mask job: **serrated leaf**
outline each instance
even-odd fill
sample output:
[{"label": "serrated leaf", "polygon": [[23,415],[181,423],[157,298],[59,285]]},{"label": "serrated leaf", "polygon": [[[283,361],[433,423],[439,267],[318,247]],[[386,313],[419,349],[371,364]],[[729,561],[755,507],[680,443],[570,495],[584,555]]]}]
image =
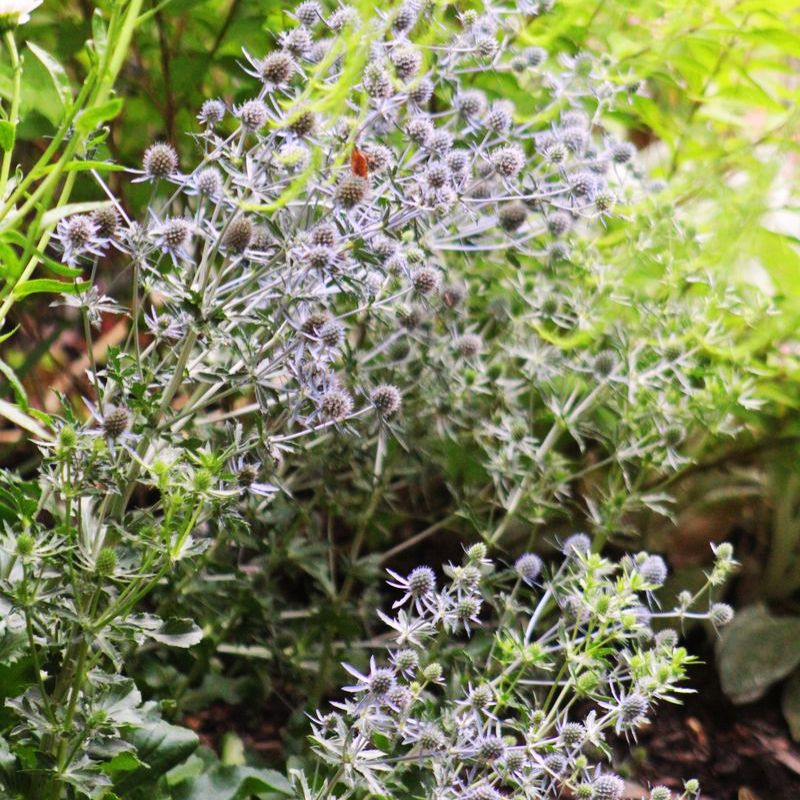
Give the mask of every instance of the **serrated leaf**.
[{"label": "serrated leaf", "polygon": [[774,617],[761,605],[748,608],[738,613],[731,624],[724,630],[717,647],[717,661],[723,691],[736,703],[751,702],[761,697],[770,686],[790,674],[800,663],[800,617]]},{"label": "serrated leaf", "polygon": [[100,788],[111,787],[110,778],[101,772],[99,766],[87,756],[83,757],[72,761],[60,775],[61,781],[77,788],[82,794],[95,797],[101,796]]},{"label": "serrated leaf", "polygon": [[191,647],[199,643],[203,637],[202,631],[192,620],[183,618],[172,618],[165,620],[151,614],[139,614],[130,618],[129,622],[145,636],[151,639],[170,646],[185,648]]}]

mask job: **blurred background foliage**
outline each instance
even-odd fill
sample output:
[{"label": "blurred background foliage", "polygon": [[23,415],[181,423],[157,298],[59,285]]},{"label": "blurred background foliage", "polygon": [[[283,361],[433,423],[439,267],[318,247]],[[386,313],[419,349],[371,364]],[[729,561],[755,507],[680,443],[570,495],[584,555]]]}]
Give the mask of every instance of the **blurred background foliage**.
[{"label": "blurred background foliage", "polygon": [[776,381],[762,390],[779,403],[796,406],[797,394],[781,382],[797,378],[794,335],[800,312],[798,236],[800,221],[796,192],[800,82],[797,77],[797,59],[800,52],[800,12],[796,3],[779,1],[767,4],[754,2],[622,2],[591,4],[565,2],[555,9],[543,41],[545,46],[569,49],[588,48],[631,70],[631,80],[644,82],[647,91],[632,97],[628,114],[617,116],[633,140],[647,153],[654,172],[669,181],[669,191],[680,217],[696,231],[696,246],[672,252],[687,272],[711,271],[719,281],[755,285],[776,304],[770,323],[742,333],[742,354],[772,349],[777,340],[786,345],[767,355]]}]

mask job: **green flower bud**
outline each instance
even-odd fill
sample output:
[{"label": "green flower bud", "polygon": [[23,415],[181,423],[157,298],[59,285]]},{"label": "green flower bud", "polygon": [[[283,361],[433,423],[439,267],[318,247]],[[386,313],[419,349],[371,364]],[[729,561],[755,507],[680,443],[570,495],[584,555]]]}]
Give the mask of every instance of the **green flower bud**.
[{"label": "green flower bud", "polygon": [[17,554],[23,557],[31,555],[35,545],[35,540],[28,532],[22,533],[17,537],[16,544],[16,548]]},{"label": "green flower bud", "polygon": [[200,469],[195,474],[193,481],[193,486],[196,491],[201,492],[206,492],[211,488],[213,481],[213,475],[208,469]]},{"label": "green flower bud", "polygon": [[69,425],[65,425],[59,433],[58,442],[61,449],[65,451],[73,449],[77,444],[77,434],[74,428]]},{"label": "green flower bud", "polygon": [[533,728],[537,728],[542,725],[546,718],[546,714],[540,709],[536,709],[531,716],[531,724]]},{"label": "green flower bud", "polygon": [[117,557],[115,552],[111,547],[106,547],[101,550],[96,559],[95,566],[95,571],[98,576],[107,576],[113,573],[117,564]]},{"label": "green flower bud", "polygon": [[87,728],[96,728],[100,727],[106,723],[108,719],[108,712],[104,709],[100,709],[93,712],[87,719]]},{"label": "green flower bud", "polygon": [[598,686],[600,681],[598,675],[595,673],[590,671],[580,674],[576,681],[576,692],[580,695],[587,695],[594,691]]},{"label": "green flower bud", "polygon": [[469,562],[479,561],[485,558],[487,554],[487,546],[483,543],[476,543],[468,548],[466,552],[466,557]]}]

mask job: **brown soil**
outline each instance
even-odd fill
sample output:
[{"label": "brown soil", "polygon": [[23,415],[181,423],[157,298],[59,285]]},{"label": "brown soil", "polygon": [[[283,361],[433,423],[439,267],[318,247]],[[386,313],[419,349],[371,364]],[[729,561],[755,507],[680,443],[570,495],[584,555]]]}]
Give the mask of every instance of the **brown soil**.
[{"label": "brown soil", "polygon": [[[792,741],[780,711],[779,690],[774,691],[758,702],[744,706],[733,706],[721,692],[712,665],[692,669],[690,679],[698,693],[686,696],[684,706],[661,705],[653,724],[639,736],[640,749],[633,751],[638,760],[629,760],[632,783],[644,787],[662,784],[680,790],[684,778],[698,778],[704,800],[800,800],[800,747]],[[641,797],[643,793],[633,791],[630,797]]]}]

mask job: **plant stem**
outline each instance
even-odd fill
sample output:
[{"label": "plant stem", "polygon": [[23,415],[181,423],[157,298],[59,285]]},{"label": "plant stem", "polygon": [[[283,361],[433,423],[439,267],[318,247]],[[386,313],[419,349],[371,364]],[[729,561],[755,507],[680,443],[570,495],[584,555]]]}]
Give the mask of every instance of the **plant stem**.
[{"label": "plant stem", "polygon": [[[16,129],[18,122],[19,109],[21,96],[21,82],[22,68],[13,32],[9,30],[4,33],[4,41],[9,54],[13,75],[13,87],[11,104],[7,121],[13,126],[13,138],[16,138]],[[0,173],[0,203],[5,196],[13,157],[13,139],[11,145],[4,153]]]}]

